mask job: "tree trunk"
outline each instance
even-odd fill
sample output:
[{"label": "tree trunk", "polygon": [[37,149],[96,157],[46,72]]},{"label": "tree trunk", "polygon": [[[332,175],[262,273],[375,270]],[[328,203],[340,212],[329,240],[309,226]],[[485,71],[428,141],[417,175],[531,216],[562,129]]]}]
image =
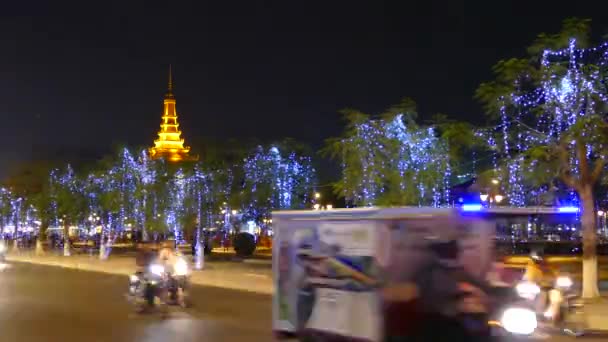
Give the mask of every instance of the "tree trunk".
[{"label": "tree trunk", "polygon": [[102,260],[106,260],[107,258],[106,247],[106,243],[102,241],[100,242],[99,259]]},{"label": "tree trunk", "polygon": [[582,267],[583,275],[582,298],[589,299],[599,297],[598,280],[598,266],[596,249],[597,247],[597,230],[593,191],[591,185],[584,185],[579,193],[583,208],[581,223],[582,221],[583,249],[583,263]]},{"label": "tree trunk", "polygon": [[43,242],[46,240],[47,236],[47,232],[48,224],[46,220],[43,220],[39,229],[39,232],[36,241],[35,254],[39,256],[44,255]]},{"label": "tree trunk", "polygon": [[142,242],[147,242],[149,239],[148,233],[145,227],[145,221],[143,225],[142,224],[142,228],[141,232],[142,232],[141,236]]},{"label": "tree trunk", "polygon": [[107,260],[109,256],[111,250],[112,242],[111,234],[109,232],[105,237],[100,240],[100,252],[99,256],[100,260]]},{"label": "tree trunk", "polygon": [[66,222],[64,225],[64,249],[64,256],[70,256],[71,254],[70,244],[69,235],[69,226]]},{"label": "tree trunk", "polygon": [[19,240],[16,236],[13,240],[13,246],[12,251],[17,253],[19,250]]},{"label": "tree trunk", "polygon": [[69,238],[64,238],[64,256],[71,256],[70,242]]},{"label": "tree trunk", "polygon": [[35,255],[39,256],[44,255],[43,242],[42,238],[39,235],[36,240]]},{"label": "tree trunk", "polygon": [[195,269],[200,270],[204,268],[204,245],[202,241],[201,240],[201,231],[200,226],[198,229],[197,227],[197,233],[195,234],[196,238],[196,241],[194,241],[196,247],[195,248],[196,253],[195,258]]}]

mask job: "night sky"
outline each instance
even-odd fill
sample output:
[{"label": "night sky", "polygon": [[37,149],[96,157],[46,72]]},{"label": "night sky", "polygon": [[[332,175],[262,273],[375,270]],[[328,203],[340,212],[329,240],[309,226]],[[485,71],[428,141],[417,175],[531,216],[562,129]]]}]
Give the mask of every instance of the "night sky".
[{"label": "night sky", "polygon": [[379,1],[283,1],[198,1],[195,6],[183,7],[168,1],[159,6],[151,2],[138,2],[137,6],[102,2],[87,7],[33,4],[4,4],[1,16],[0,90],[0,164],[5,168],[15,162],[57,153],[102,152],[111,150],[113,144],[124,143],[134,146],[151,145],[158,129],[169,64],[173,65],[177,107],[186,142],[194,145],[198,141],[257,137],[263,140],[291,137],[319,146],[325,138],[341,133],[342,125],[337,110],[348,106],[377,114],[407,95],[417,101],[422,118],[441,112],[456,118],[474,120],[481,116],[480,106],[472,99],[473,91],[480,82],[491,78],[491,66],[500,59],[520,55],[539,32],[556,32],[566,16],[592,17],[596,37],[608,32],[608,11],[601,1],[556,2],[531,0],[523,2],[493,1],[401,1],[390,4]]}]

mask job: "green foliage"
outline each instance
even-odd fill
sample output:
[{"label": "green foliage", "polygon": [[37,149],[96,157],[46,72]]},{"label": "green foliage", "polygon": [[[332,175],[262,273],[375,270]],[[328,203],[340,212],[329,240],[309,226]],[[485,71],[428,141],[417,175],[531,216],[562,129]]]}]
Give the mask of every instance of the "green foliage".
[{"label": "green foliage", "polygon": [[[503,112],[508,118],[510,127],[507,136],[510,146],[509,152],[501,143],[499,147],[504,166],[521,161],[524,178],[530,188],[551,184],[558,178],[572,186],[572,180],[565,174],[577,174],[581,171],[577,166],[572,164],[573,158],[578,159],[578,165],[587,165],[604,159],[606,151],[606,123],[603,117],[606,109],[601,96],[608,95],[600,74],[603,70],[590,59],[581,59],[573,69],[571,56],[565,54],[554,56],[545,54],[546,50],[553,51],[566,48],[574,38],[576,42],[575,48],[589,47],[590,20],[571,18],[564,21],[561,32],[554,34],[540,34],[528,50],[531,58],[500,60],[494,68],[495,80],[481,84],[474,95],[484,106],[485,111],[491,119],[497,119]],[[564,122],[552,129],[548,126],[538,126],[539,119],[548,122],[558,122],[568,117],[576,118],[576,122]],[[577,156],[576,150],[582,146],[590,149],[591,153],[587,156]],[[525,149],[521,150],[514,148],[521,143],[521,137],[530,135],[535,138],[526,140]],[[531,98],[526,105],[514,100],[514,96]],[[535,99],[534,92],[544,94],[541,100]],[[589,181],[588,176],[581,176],[580,180]],[[547,58],[546,63],[541,65],[542,58]]]},{"label": "green foliage", "polygon": [[63,221],[63,226],[67,228],[70,224],[77,224],[84,219],[86,212],[86,202],[84,192],[83,194],[82,180],[79,179],[69,164],[64,170],[54,170],[57,174],[51,182],[50,187],[50,192],[56,204],[57,213],[57,217]]},{"label": "green foliage", "polygon": [[477,141],[471,126],[464,123],[450,121],[444,116],[436,116],[436,126],[422,126],[416,123],[416,104],[410,99],[405,99],[399,105],[392,107],[378,119],[373,119],[368,115],[353,109],[343,110],[342,114],[348,123],[341,137],[327,139],[322,154],[340,162],[342,166],[342,179],[334,184],[334,189],[337,194],[356,205],[428,205],[437,204],[436,194],[446,192],[445,178],[451,166],[450,158],[454,158],[455,163],[463,158],[466,150],[474,147]]},{"label": "green foliage", "polygon": [[543,33],[539,34],[534,42],[527,50],[529,55],[533,57],[538,57],[546,50],[559,50],[568,47],[569,41],[572,39],[576,39],[578,48],[587,48],[590,44],[591,19],[582,19],[574,17],[572,18],[565,19],[562,24],[562,29],[557,34],[549,34]]},{"label": "green foliage", "polygon": [[473,152],[479,153],[487,149],[487,142],[477,135],[475,127],[470,123],[452,120],[443,114],[436,114],[433,118],[432,123],[435,128],[440,139],[448,145],[449,156],[453,166],[458,170],[462,171],[458,164],[464,163],[468,163]]}]

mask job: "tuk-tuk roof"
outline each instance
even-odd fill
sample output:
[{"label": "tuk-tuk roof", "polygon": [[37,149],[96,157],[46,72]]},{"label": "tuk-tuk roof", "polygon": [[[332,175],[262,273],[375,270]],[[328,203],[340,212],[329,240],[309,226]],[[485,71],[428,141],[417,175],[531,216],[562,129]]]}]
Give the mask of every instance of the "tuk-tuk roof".
[{"label": "tuk-tuk roof", "polygon": [[402,218],[418,218],[428,216],[439,216],[457,214],[473,215],[478,214],[514,216],[521,215],[534,215],[543,214],[547,215],[580,214],[579,207],[483,207],[480,205],[471,205],[458,208],[413,207],[398,207],[392,208],[374,207],[354,208],[323,210],[294,210],[276,211],[271,214],[274,218],[329,219],[379,219]]},{"label": "tuk-tuk roof", "polygon": [[403,218],[413,218],[430,217],[451,215],[457,213],[457,209],[451,208],[417,207],[399,207],[391,208],[369,207],[363,208],[352,208],[324,210],[299,210],[277,211],[272,213],[273,218],[321,219],[319,218],[334,220],[365,219],[380,219]]}]

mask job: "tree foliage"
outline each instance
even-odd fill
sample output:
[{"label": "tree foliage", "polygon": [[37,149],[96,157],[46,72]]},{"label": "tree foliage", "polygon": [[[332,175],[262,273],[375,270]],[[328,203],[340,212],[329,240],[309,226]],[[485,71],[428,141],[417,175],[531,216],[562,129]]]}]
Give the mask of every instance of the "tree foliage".
[{"label": "tree foliage", "polygon": [[451,121],[444,115],[435,116],[434,125],[421,125],[416,122],[417,114],[416,106],[413,100],[406,98],[399,105],[389,108],[386,112],[375,118],[356,110],[350,109],[343,110],[342,114],[348,123],[342,136],[327,140],[323,153],[341,163],[342,169],[342,179],[334,185],[336,192],[354,205],[364,206],[373,205],[447,205],[450,199],[449,193],[452,169],[460,166],[467,150],[474,149],[477,139],[470,124]]},{"label": "tree foliage", "polygon": [[[6,181],[6,187],[0,190],[0,226],[25,221],[25,217],[34,217],[39,220],[42,234],[48,226],[63,227],[67,234],[68,227],[73,226],[94,230],[98,225],[102,227],[102,241],[109,243],[127,231],[157,234],[174,237],[179,240],[191,237],[205,227],[224,227],[222,211],[247,211],[238,218],[256,221],[259,225],[270,216],[270,210],[304,208],[308,203],[316,178],[309,158],[301,153],[310,150],[290,139],[280,143],[251,150],[229,148],[229,156],[223,160],[218,156],[215,161],[191,163],[169,163],[163,160],[150,160],[144,150],[134,153],[126,147],[119,147],[114,154],[108,156],[78,173],[69,165],[62,167],[38,167],[16,172]],[[232,219],[228,225],[240,224]]]},{"label": "tree foliage", "polygon": [[[528,50],[529,58],[502,60],[494,67],[495,81],[481,84],[475,95],[483,104],[489,116],[499,123],[497,127],[490,135],[493,145],[500,157],[499,172],[502,176],[504,187],[513,205],[524,205],[531,202],[532,198],[525,198],[523,194],[541,195],[562,185],[574,191],[575,195],[568,200],[575,204],[580,203],[583,211],[583,253],[586,260],[595,260],[596,230],[594,208],[594,191],[604,172],[608,149],[608,124],[606,120],[608,97],[606,82],[608,74],[608,44],[589,48],[590,21],[573,18],[565,21],[561,31],[556,34],[540,34]],[[597,295],[596,272],[592,266],[583,270],[586,284],[584,296],[593,296]]]}]

